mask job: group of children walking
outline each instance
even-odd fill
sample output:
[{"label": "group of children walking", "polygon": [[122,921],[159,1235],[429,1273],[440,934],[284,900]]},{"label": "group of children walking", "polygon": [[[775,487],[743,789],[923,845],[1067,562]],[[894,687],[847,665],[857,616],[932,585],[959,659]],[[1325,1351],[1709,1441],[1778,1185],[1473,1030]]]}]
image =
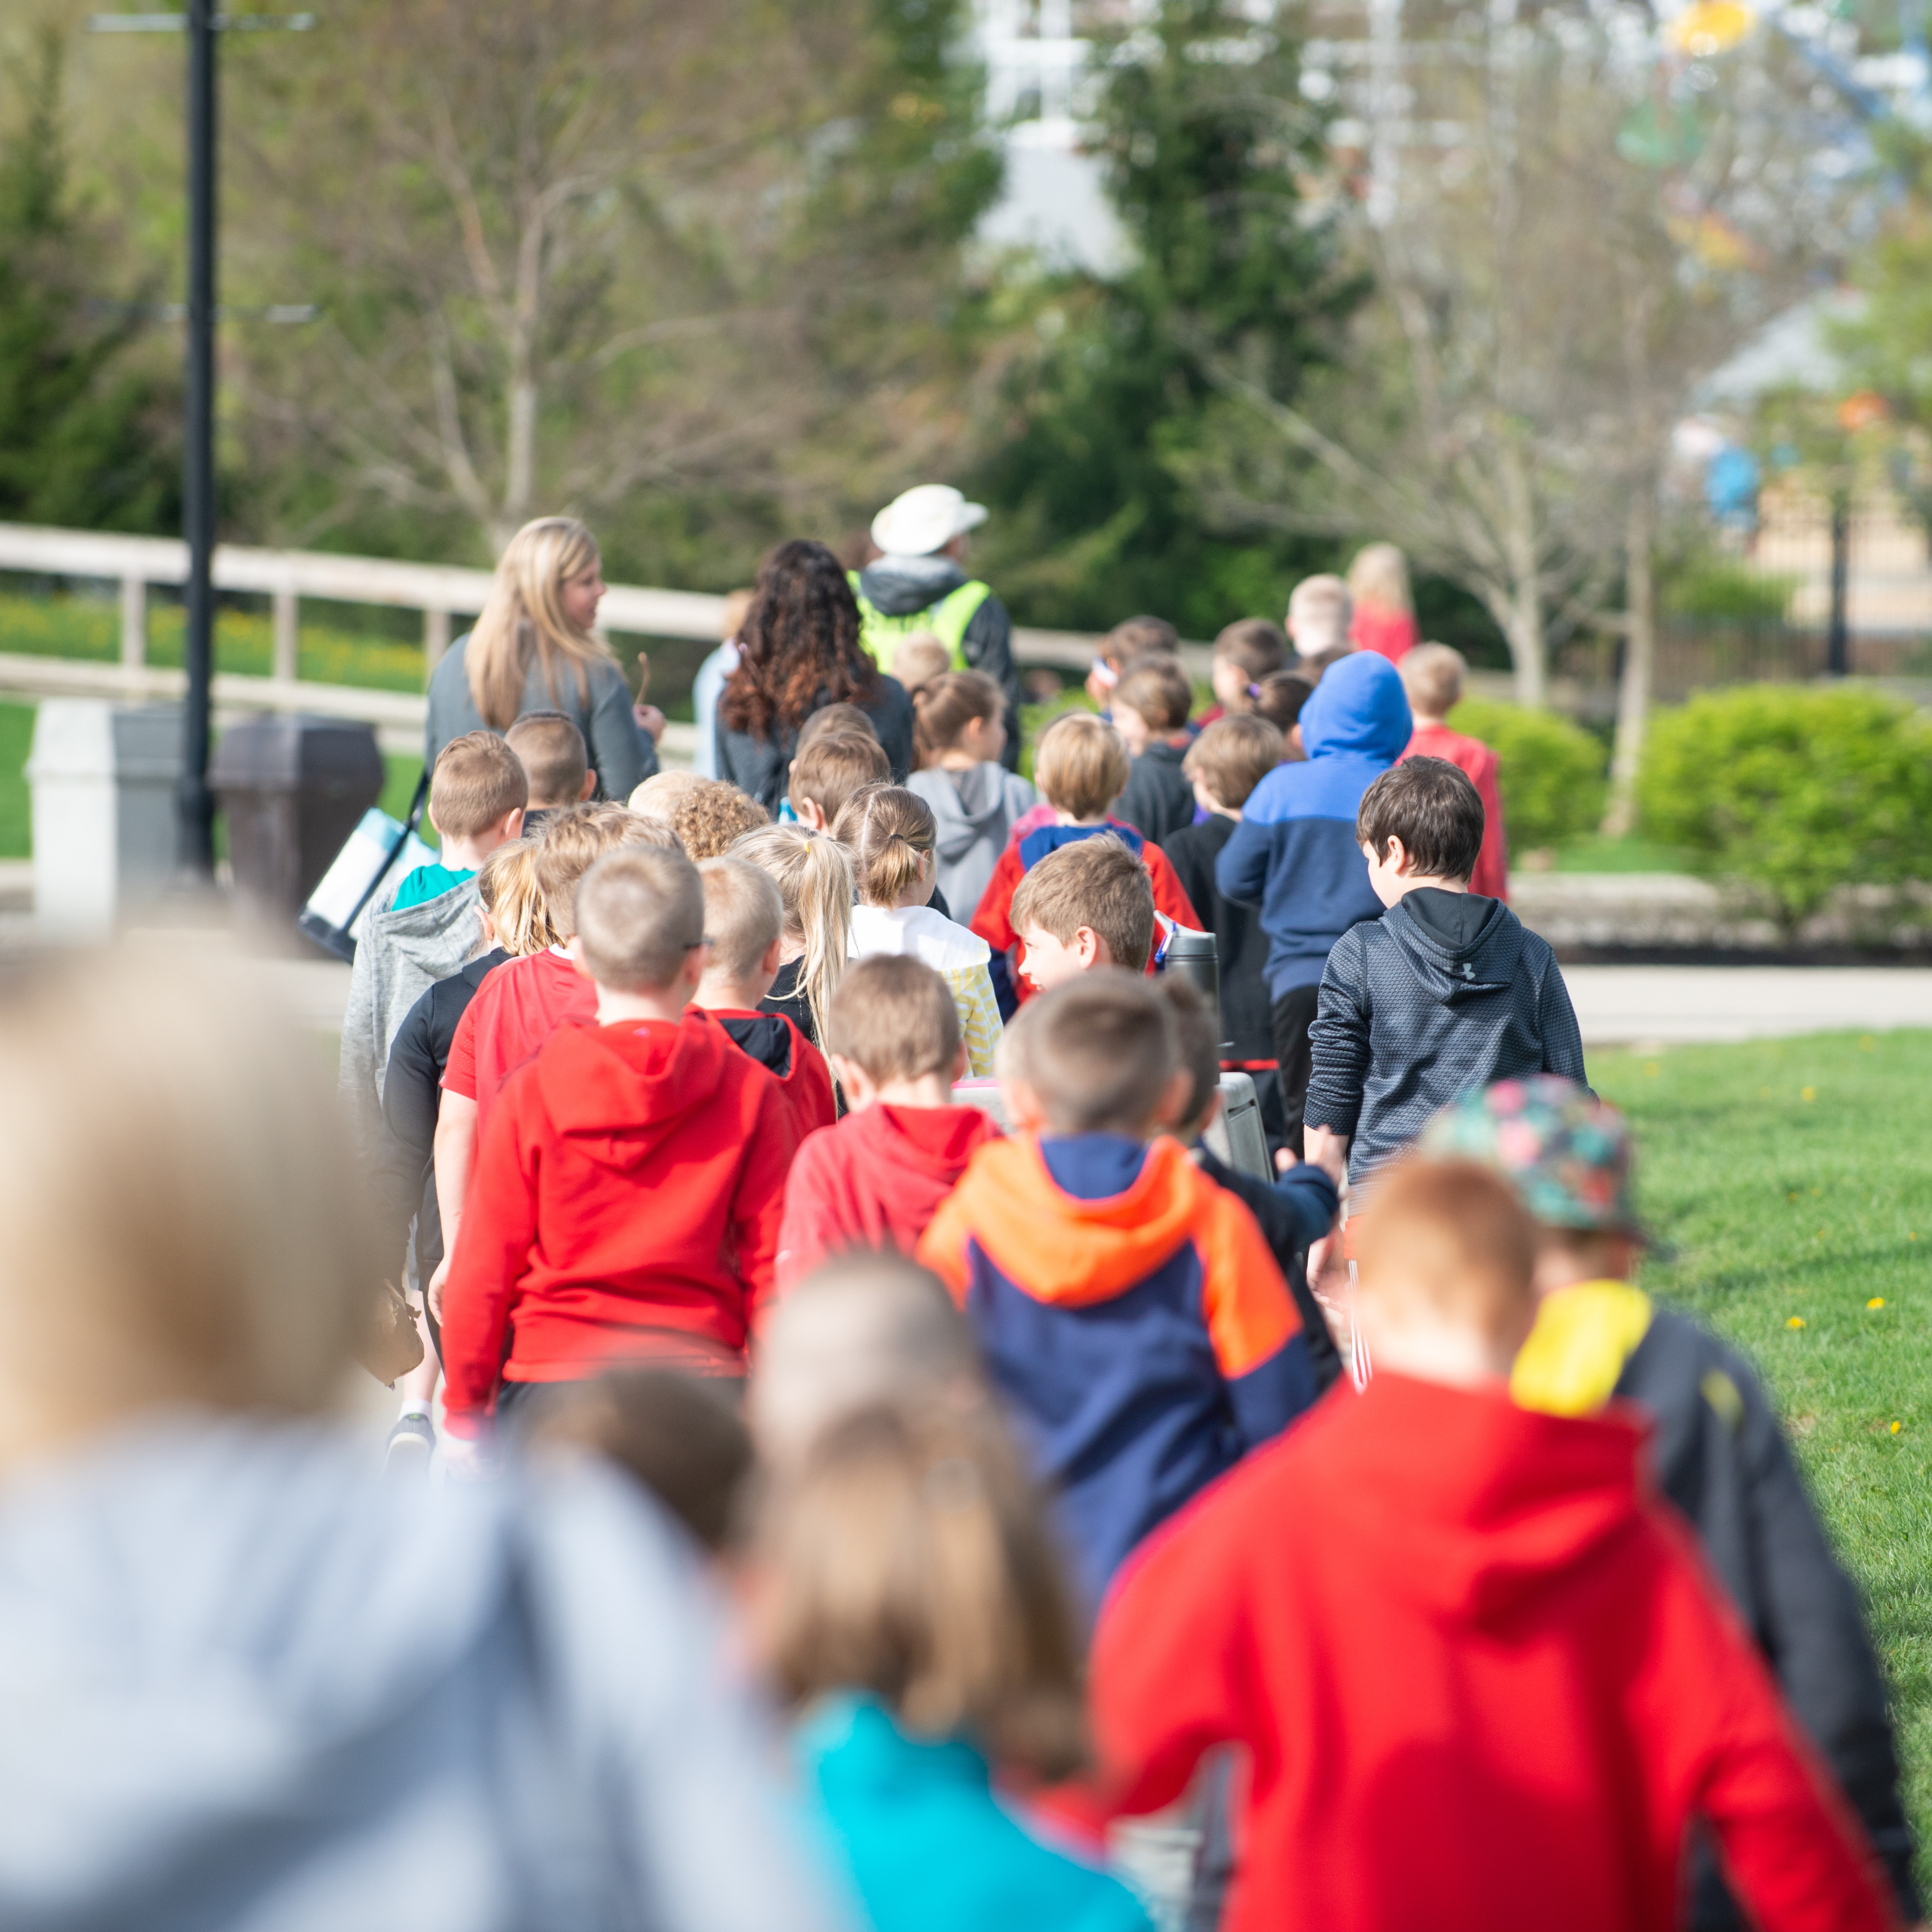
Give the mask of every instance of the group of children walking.
[{"label": "group of children walking", "polygon": [[[1346,590],[1321,579],[1298,590],[1286,630],[1247,620],[1216,646],[1214,714],[1192,724],[1192,683],[1153,620],[1089,680],[1111,714],[1063,712],[1035,745],[1030,785],[1004,768],[1001,689],[976,671],[908,670],[919,769],[898,773],[856,706],[829,706],[797,736],[778,820],[720,780],[660,774],[623,805],[590,802],[582,738],[556,714],[455,739],[431,776],[440,862],[399,882],[359,947],[341,1076],[394,1247],[421,1293],[434,1350],[406,1395],[391,1456],[474,1472],[571,1441],[630,1466],[742,1583],[748,1643],[799,1721],[800,1774],[837,1869],[874,1927],[1142,1925],[1144,1905],[1102,1869],[1108,1821],[1177,1806],[1199,1836],[1190,1923],[1346,1928],[1718,1925],[1879,1927],[1918,1916],[1884,1692],[1858,1612],[1750,1370],[1636,1288],[1628,1136],[1588,1088],[1578,1028],[1553,954],[1507,907],[1493,757],[1448,729],[1460,662],[1438,647],[1351,649]],[[1238,1174],[1202,1145],[1227,1069],[1257,1077],[1279,1173]],[[1220,1004],[1160,968],[1177,928],[1216,934]]]}]

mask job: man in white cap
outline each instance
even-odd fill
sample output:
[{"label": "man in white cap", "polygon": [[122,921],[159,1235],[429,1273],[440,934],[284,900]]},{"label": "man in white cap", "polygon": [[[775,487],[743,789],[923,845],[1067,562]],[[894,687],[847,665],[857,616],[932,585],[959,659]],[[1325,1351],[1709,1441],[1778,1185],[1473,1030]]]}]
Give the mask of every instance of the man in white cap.
[{"label": "man in white cap", "polygon": [[1016,766],[1020,734],[1018,728],[1018,682],[1011,650],[1011,620],[1004,606],[985,582],[969,578],[963,567],[970,532],[985,520],[988,512],[950,485],[928,484],[908,489],[879,512],[871,525],[872,541],[882,554],[850,578],[862,620],[862,644],[882,668],[890,671],[898,644],[915,632],[930,632],[950,650],[955,669],[975,669],[994,678],[1006,696],[1005,764]]}]

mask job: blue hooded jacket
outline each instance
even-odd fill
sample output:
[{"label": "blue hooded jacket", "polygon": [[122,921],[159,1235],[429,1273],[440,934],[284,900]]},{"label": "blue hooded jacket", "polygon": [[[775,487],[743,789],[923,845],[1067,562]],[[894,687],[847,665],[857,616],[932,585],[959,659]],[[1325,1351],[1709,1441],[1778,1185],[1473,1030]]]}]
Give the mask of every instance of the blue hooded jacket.
[{"label": "blue hooded jacket", "polygon": [[1299,721],[1306,760],[1280,766],[1257,786],[1216,864],[1216,884],[1226,898],[1258,903],[1269,945],[1267,970],[1270,998],[1320,982],[1330,947],[1348,927],[1382,914],[1354,834],[1357,810],[1368,786],[1401,756],[1413,733],[1413,722],[1402,684],[1392,663],[1366,650],[1352,654],[1330,667],[1306,704]]}]

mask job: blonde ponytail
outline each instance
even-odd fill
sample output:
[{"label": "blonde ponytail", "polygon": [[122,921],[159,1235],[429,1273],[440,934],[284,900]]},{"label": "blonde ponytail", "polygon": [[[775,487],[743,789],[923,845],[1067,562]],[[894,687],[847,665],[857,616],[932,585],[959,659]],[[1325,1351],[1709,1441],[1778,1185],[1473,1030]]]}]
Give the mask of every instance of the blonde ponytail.
[{"label": "blonde ponytail", "polygon": [[797,984],[808,1004],[814,1038],[822,1043],[826,1037],[830,1003],[846,965],[855,891],[852,860],[844,846],[831,837],[796,824],[776,824],[749,831],[733,843],[729,856],[746,860],[773,878],[784,904],[787,940],[801,946]]},{"label": "blonde ponytail", "polygon": [[852,850],[862,901],[871,905],[891,908],[925,874],[926,859],[936,850],[937,822],[930,808],[919,796],[904,787],[881,785],[869,788],[848,800],[833,828],[834,836]]}]

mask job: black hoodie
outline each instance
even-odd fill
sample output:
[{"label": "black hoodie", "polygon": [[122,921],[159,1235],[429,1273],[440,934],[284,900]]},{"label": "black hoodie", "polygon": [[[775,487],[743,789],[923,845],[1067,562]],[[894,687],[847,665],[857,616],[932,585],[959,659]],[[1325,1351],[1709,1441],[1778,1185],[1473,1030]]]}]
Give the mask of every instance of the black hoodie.
[{"label": "black hoodie", "polygon": [[1497,1080],[1546,1072],[1584,1083],[1586,1070],[1579,1028],[1552,950],[1499,902],[1478,896],[1418,887],[1377,919],[1357,924],[1340,936],[1329,953],[1310,1036],[1314,1065],[1304,1117],[1309,1125],[1350,1136],[1349,1177],[1355,1180],[1402,1150],[1442,1105]]}]

